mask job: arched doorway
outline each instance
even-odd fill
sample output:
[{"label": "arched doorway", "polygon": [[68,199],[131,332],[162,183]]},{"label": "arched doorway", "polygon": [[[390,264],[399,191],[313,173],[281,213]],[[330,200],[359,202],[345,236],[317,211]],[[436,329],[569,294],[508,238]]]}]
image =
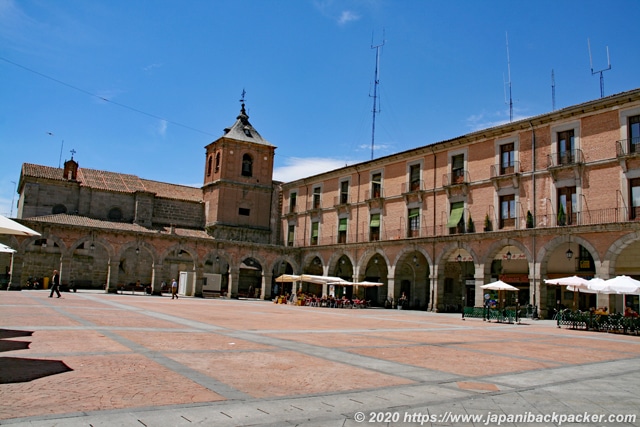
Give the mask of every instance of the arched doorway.
[{"label": "arched doorway", "polygon": [[272,280],[270,294],[264,297],[275,297],[279,295],[284,295],[289,294],[290,296],[293,292],[297,292],[300,290],[296,288],[297,284],[296,282],[276,282],[277,278],[283,275],[293,275],[294,271],[293,267],[287,260],[282,260],[274,265],[272,272]]},{"label": "arched doorway", "polygon": [[224,255],[217,253],[210,253],[205,260],[203,266],[203,297],[217,297],[225,295],[228,293],[229,276],[229,264]]},{"label": "arched doorway", "polygon": [[407,299],[407,304],[404,308],[417,309],[426,309],[430,302],[430,293],[429,268],[428,261],[420,251],[416,250],[403,254],[400,258],[396,266],[394,279],[396,284],[396,291],[394,297],[396,301],[404,294]]},{"label": "arched doorway", "polygon": [[108,252],[102,244],[91,241],[85,241],[78,244],[73,250],[70,264],[69,287],[74,290],[81,289],[105,289],[106,284],[108,279],[110,259]]},{"label": "arched doorway", "polygon": [[[304,274],[317,275],[321,276],[324,275],[322,261],[319,256],[315,256],[305,265],[304,270]],[[326,288],[327,285],[323,285],[315,283],[302,282],[301,287],[302,292],[313,295],[318,296],[328,295],[328,292]]]},{"label": "arched doorway", "polygon": [[[369,260],[364,270],[364,281],[387,283],[388,271],[387,264],[384,257],[379,253],[375,253]],[[386,285],[380,286],[364,287],[364,299],[370,301],[371,305],[380,306],[384,305],[387,298],[388,286]]]},{"label": "arched doorway", "polygon": [[[343,279],[350,282],[353,280],[353,265],[350,260],[348,256],[342,255],[338,260],[335,267],[334,271],[332,275]],[[334,289],[335,290],[334,294],[336,298],[340,298],[345,295],[348,299],[352,299],[354,296],[354,290],[353,286],[335,286]]]},{"label": "arched doorway", "polygon": [[249,257],[244,259],[240,265],[239,272],[239,281],[237,291],[239,297],[247,297],[251,294],[255,296],[255,289],[261,289],[262,285],[262,266],[254,257]]},{"label": "arched doorway", "polygon": [[464,248],[459,248],[450,253],[444,262],[444,269],[445,273],[442,294],[442,300],[439,300],[438,307],[438,311],[445,312],[462,312],[463,306],[473,306],[475,302],[475,266],[473,258]]}]

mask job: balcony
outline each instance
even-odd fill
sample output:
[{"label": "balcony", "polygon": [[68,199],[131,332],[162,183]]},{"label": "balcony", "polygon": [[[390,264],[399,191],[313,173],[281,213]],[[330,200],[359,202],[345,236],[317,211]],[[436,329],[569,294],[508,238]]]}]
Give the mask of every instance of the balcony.
[{"label": "balcony", "polygon": [[498,190],[506,185],[510,185],[514,188],[518,188],[521,174],[520,161],[513,161],[509,166],[500,164],[490,166],[490,177],[496,190]]},{"label": "balcony", "polygon": [[423,180],[414,180],[404,183],[402,183],[401,188],[402,194],[408,204],[409,203],[415,201],[422,202],[423,196],[426,188]]},{"label": "balcony", "polygon": [[620,140],[616,142],[616,155],[620,162],[622,168],[625,173],[628,169],[628,161],[632,159],[637,159],[640,155],[640,138],[635,138],[631,139]]},{"label": "balcony", "polygon": [[560,176],[566,171],[573,171],[575,180],[580,178],[585,161],[582,150],[577,149],[553,153],[547,155],[547,169],[551,174],[554,181],[557,181]]},{"label": "balcony", "polygon": [[443,186],[449,198],[456,190],[460,190],[466,196],[468,192],[468,186],[470,182],[469,172],[465,170],[461,169],[457,169],[448,174],[443,175]]},{"label": "balcony", "polygon": [[290,205],[286,210],[284,213],[284,217],[287,218],[295,217],[298,213],[298,206],[296,205]]},{"label": "balcony", "polygon": [[365,200],[369,206],[369,208],[382,208],[384,201],[384,193],[382,187],[375,187],[370,190],[365,190]]},{"label": "balcony", "polygon": [[334,206],[338,214],[344,213],[348,213],[351,203],[351,199],[349,193],[342,193],[339,195],[334,197]]}]

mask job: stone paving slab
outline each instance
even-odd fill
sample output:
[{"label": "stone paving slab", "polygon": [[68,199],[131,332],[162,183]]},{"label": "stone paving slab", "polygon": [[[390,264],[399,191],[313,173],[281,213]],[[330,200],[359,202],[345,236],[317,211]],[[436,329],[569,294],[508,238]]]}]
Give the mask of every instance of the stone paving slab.
[{"label": "stone paving slab", "polygon": [[[560,425],[559,420],[527,421],[526,416],[593,414],[605,416],[635,415],[635,419],[572,423],[576,425],[640,425],[640,337],[556,328],[555,322],[526,320],[519,324],[501,324],[447,314],[385,309],[335,309],[281,305],[255,300],[211,300],[134,295],[113,295],[91,292],[65,293],[61,299],[49,299],[46,291],[0,292],[0,420],[0,425],[29,426],[249,426],[462,425]],[[513,417],[508,420],[488,419],[492,416]],[[461,419],[473,415],[482,420]]]}]

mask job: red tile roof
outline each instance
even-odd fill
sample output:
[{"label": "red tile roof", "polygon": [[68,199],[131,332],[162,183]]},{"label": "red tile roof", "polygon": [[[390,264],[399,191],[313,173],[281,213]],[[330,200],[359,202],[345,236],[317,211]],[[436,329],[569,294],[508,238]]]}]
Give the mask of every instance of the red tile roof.
[{"label": "red tile roof", "polygon": [[[81,168],[78,168],[77,180],[81,186],[99,190],[129,193],[133,193],[139,191],[144,191],[153,193],[158,197],[180,200],[199,202],[203,201],[203,197],[202,190],[199,188],[142,179],[135,175]],[[24,163],[22,170],[22,176],[27,177],[54,180],[67,181],[64,177],[64,170],[60,168]]]}]

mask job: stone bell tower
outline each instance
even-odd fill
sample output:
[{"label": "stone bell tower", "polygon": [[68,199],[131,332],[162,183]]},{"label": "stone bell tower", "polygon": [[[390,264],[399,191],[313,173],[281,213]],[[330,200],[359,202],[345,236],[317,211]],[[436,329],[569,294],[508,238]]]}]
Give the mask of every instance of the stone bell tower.
[{"label": "stone bell tower", "polygon": [[250,123],[246,111],[243,91],[240,113],[231,127],[224,129],[224,135],[206,146],[206,150],[203,192],[206,220],[205,226],[210,235],[219,239],[247,241],[258,243],[269,243],[271,239],[271,216],[275,214],[272,179],[275,147],[263,138]]}]

